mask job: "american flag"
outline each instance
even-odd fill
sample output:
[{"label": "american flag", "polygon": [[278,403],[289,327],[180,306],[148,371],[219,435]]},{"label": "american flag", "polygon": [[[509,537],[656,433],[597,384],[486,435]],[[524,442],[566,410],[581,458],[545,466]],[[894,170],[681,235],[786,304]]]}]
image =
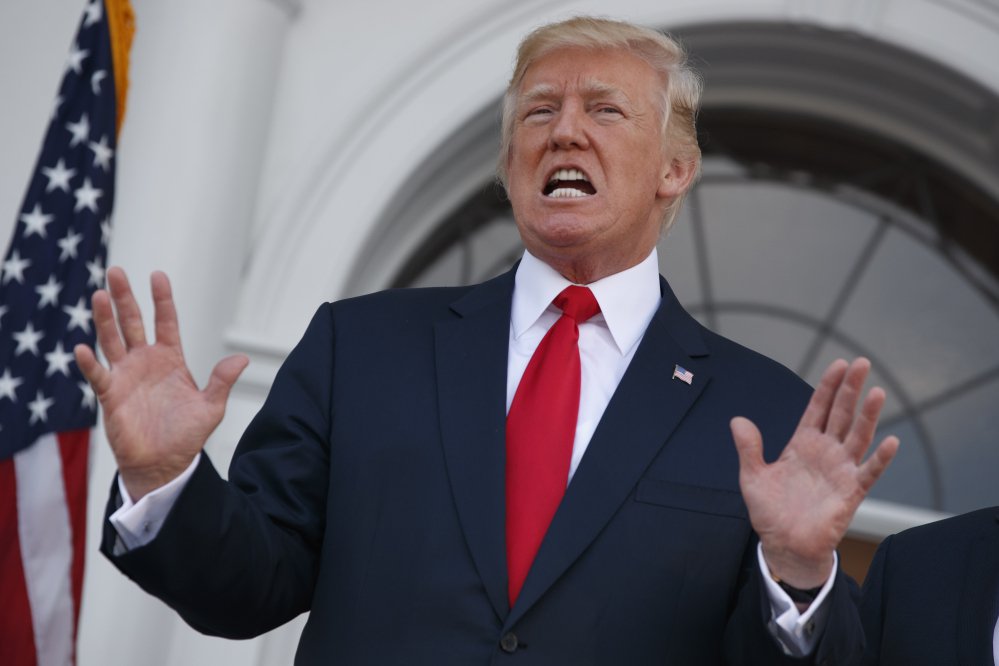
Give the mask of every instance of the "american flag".
[{"label": "american flag", "polygon": [[[89,435],[98,414],[95,396],[75,365],[72,348],[79,343],[93,345],[95,336],[90,303],[92,292],[103,285],[113,201],[119,103],[116,93],[116,55],[112,53],[112,33],[131,32],[131,8],[113,1],[89,0],[65,65],[65,71],[40,155],[15,226],[13,237],[0,267],[0,590],[0,664],[7,666],[64,666],[75,662],[75,636],[82,590]],[[122,88],[123,74],[118,71],[118,86]]]},{"label": "american flag", "polygon": [[679,365],[675,365],[674,371],[671,379],[678,379],[689,385],[692,385],[693,373]]}]

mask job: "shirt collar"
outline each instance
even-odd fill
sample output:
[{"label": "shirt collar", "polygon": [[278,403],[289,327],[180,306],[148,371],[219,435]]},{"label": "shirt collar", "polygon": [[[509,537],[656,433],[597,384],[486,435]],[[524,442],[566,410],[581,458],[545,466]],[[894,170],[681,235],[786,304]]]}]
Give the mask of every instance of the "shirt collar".
[{"label": "shirt collar", "polygon": [[[654,247],[648,257],[637,265],[588,285],[601,308],[601,313],[593,319],[604,320],[620,353],[625,355],[638,343],[659,306],[661,299],[659,280],[657,251]],[[554,298],[571,283],[555,270],[526,251],[516,272],[512,304],[511,322],[514,338],[518,339],[534,324],[551,304]]]}]

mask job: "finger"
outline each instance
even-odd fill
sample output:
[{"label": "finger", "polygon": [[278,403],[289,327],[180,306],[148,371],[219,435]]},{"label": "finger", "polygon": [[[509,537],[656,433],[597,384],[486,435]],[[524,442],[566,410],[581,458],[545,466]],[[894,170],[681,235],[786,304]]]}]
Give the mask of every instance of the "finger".
[{"label": "finger", "polygon": [[857,405],[865,382],[870,370],[870,361],[862,357],[854,360],[848,368],[846,374],[837,391],[830,412],[825,431],[841,441],[846,438],[853,423]]},{"label": "finger", "polygon": [[860,467],[858,473],[858,481],[865,495],[881,476],[897,453],[899,446],[899,439],[894,436],[888,436],[880,443],[873,453]]},{"label": "finger", "polygon": [[74,353],[78,367],[86,380],[90,383],[97,395],[100,396],[108,387],[110,383],[110,374],[97,360],[93,350],[89,346],[82,344],[74,346]]},{"label": "finger", "polygon": [[880,414],[886,399],[885,392],[879,387],[874,387],[868,393],[861,408],[860,412],[844,442],[844,446],[857,464],[859,464],[874,438]]},{"label": "finger", "polygon": [[846,373],[848,365],[844,359],[836,359],[827,367],[804,412],[799,423],[799,428],[814,428],[824,431],[835,395]]},{"label": "finger", "polygon": [[151,274],[151,286],[154,305],[155,318],[154,322],[156,341],[172,346],[180,347],[179,324],[175,305],[172,295],[172,289],[167,275],[159,270]]},{"label": "finger", "polygon": [[740,478],[743,474],[754,475],[764,468],[766,464],[762,455],[762,436],[756,425],[748,419],[743,417],[735,417],[730,421],[730,426],[739,458],[740,470]]},{"label": "finger", "polygon": [[232,387],[249,362],[248,357],[241,355],[233,355],[225,358],[218,362],[212,372],[204,393],[209,402],[217,406],[224,407]]},{"label": "finger", "polygon": [[107,273],[107,280],[118,316],[118,321],[127,350],[146,345],[146,338],[140,309],[131,289],[125,272],[120,267],[111,267]]},{"label": "finger", "polygon": [[98,343],[108,361],[112,366],[126,356],[126,351],[118,330],[114,317],[110,296],[106,290],[97,290],[91,298],[93,313],[93,318]]}]

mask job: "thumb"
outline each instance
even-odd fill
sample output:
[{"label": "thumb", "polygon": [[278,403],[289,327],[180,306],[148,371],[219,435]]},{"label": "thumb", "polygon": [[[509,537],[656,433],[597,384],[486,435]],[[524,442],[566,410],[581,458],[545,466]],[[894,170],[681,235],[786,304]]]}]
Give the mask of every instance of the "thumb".
[{"label": "thumb", "polygon": [[204,393],[209,402],[219,405],[224,406],[233,385],[249,363],[248,357],[241,355],[233,355],[220,360],[213,369]]},{"label": "thumb", "polygon": [[741,474],[754,474],[765,466],[762,454],[762,436],[756,425],[748,419],[743,417],[735,417],[730,421],[730,426],[739,458]]}]

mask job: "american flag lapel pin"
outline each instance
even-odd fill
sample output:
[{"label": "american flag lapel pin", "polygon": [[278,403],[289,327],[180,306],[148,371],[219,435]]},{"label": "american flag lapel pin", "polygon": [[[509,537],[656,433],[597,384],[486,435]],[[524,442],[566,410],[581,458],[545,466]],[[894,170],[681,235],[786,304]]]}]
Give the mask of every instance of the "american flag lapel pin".
[{"label": "american flag lapel pin", "polygon": [[678,364],[674,368],[672,379],[679,379],[688,385],[692,385],[693,373],[687,370]]}]

